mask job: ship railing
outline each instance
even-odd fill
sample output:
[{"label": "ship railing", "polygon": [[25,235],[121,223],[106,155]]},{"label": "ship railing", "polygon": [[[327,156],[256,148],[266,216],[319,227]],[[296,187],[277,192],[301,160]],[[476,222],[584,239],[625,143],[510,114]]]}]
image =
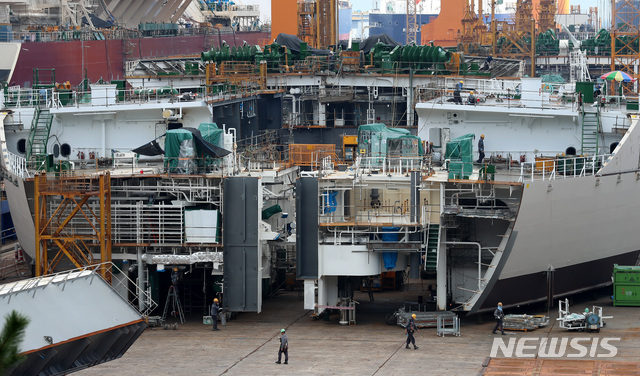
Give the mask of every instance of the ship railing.
[{"label": "ship railing", "polygon": [[[113,292],[116,293],[136,311],[146,318],[158,305],[151,297],[149,293],[139,288],[134,281],[127,277],[127,275],[112,262],[105,262],[90,265],[80,268],[56,273],[6,284],[0,286],[0,296],[11,294],[23,291],[33,291],[34,296],[38,289],[51,285],[72,283],[76,276],[90,276],[102,279],[113,288]],[[137,297],[143,296],[145,303],[143,310],[133,305],[128,296]]]},{"label": "ship railing", "polygon": [[521,163],[520,168],[520,176],[518,180],[520,182],[534,181],[539,180],[544,181],[570,178],[574,177],[593,176],[610,160],[612,154],[604,154],[602,155],[570,157],[539,157],[534,161]]},{"label": "ship railing", "polygon": [[23,179],[31,178],[32,176],[29,171],[27,162],[25,158],[8,151],[6,151],[8,158],[8,170],[15,175]]},{"label": "ship railing", "polygon": [[353,226],[369,226],[373,224],[377,224],[387,226],[404,226],[406,225],[419,226],[420,222],[412,214],[412,210],[420,210],[419,206],[409,204],[409,199],[384,202],[361,203],[352,206],[348,206],[349,211],[345,212],[345,207],[340,206],[335,199],[336,190],[329,189],[321,194],[321,200],[319,210],[319,223],[330,224],[343,224],[347,223]]},{"label": "ship railing", "polygon": [[427,169],[428,167],[427,161],[422,157],[416,156],[371,156],[367,157],[363,156],[358,156],[356,163],[356,169],[361,173],[371,174],[396,175],[404,175],[408,174],[412,171],[418,170],[422,171]]},{"label": "ship railing", "polygon": [[[114,29],[92,29],[70,30],[44,31],[39,30],[23,31],[4,31],[0,32],[0,40],[7,41],[19,41],[24,43],[39,42],[95,41],[129,39],[133,40],[138,38],[151,36],[156,37],[191,36],[196,36],[217,34],[224,35],[232,35],[238,30],[230,26],[228,27],[169,27],[168,24],[158,24],[170,28],[159,31],[163,34],[154,33],[149,30],[136,30],[120,28]],[[250,25],[239,25],[239,30],[244,31],[254,31],[269,30],[267,26],[252,24]],[[257,7],[257,6],[247,5],[243,11],[251,11],[250,7]],[[22,48],[28,48],[24,44]]]},{"label": "ship railing", "polygon": [[40,106],[41,107],[50,107],[52,98],[51,89],[26,89],[19,86],[10,86],[2,96],[2,101],[3,107],[10,108],[16,108]]},{"label": "ship railing", "polygon": [[118,89],[113,85],[106,85],[103,87],[94,87],[90,90],[64,91],[55,90],[50,94],[52,98],[51,105],[53,108],[102,106],[106,107],[126,105],[140,105],[154,103],[173,103],[191,102],[204,99],[203,94],[190,92],[186,93],[179,93],[177,89],[170,87],[153,88],[131,89]]}]

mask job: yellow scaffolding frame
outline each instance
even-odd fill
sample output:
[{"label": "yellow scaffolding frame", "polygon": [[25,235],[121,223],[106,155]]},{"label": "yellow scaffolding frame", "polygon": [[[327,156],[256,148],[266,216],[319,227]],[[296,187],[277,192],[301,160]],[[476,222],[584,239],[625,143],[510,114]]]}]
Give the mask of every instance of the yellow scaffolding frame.
[{"label": "yellow scaffolding frame", "polygon": [[[49,176],[44,173],[35,177],[35,209],[36,253],[35,268],[36,276],[51,274],[65,257],[78,269],[91,265],[111,262],[111,205],[110,174],[107,172],[96,177],[69,177]],[[110,267],[105,265],[99,269],[101,274],[106,279],[110,279]],[[48,209],[54,197],[59,197],[62,199],[50,214]],[[91,248],[97,245],[100,250],[100,261],[94,260]],[[99,211],[95,212],[89,204],[92,198],[99,200]]]}]

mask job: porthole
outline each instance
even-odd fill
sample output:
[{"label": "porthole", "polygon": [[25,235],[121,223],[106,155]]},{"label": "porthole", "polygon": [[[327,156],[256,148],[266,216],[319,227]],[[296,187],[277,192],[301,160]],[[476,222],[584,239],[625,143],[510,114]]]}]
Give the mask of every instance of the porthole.
[{"label": "porthole", "polygon": [[17,149],[19,153],[24,154],[26,153],[26,139],[19,139],[17,143]]},{"label": "porthole", "polygon": [[66,158],[70,156],[71,152],[71,148],[69,144],[65,143],[63,143],[60,148],[60,152],[61,156]]},{"label": "porthole", "polygon": [[55,144],[53,148],[53,152],[54,158],[58,158],[60,154],[60,146],[59,144]]}]

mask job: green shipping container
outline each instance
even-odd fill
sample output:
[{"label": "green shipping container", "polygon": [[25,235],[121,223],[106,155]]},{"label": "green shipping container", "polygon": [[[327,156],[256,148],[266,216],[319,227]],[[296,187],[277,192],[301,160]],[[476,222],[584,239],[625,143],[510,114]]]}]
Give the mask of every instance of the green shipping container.
[{"label": "green shipping container", "polygon": [[614,306],[640,306],[640,284],[634,285],[614,284]]},{"label": "green shipping container", "polygon": [[621,266],[614,264],[613,274],[614,286],[614,306],[640,306],[640,266]]}]

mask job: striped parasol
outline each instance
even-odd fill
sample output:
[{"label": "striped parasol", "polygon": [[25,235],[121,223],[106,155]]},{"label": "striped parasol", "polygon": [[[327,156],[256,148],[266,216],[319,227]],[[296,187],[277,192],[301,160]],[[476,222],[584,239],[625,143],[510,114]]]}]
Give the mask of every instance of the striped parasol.
[{"label": "striped parasol", "polygon": [[635,81],[635,78],[634,78],[628,74],[621,71],[612,71],[607,73],[600,76],[601,79],[622,82],[630,82]]}]

